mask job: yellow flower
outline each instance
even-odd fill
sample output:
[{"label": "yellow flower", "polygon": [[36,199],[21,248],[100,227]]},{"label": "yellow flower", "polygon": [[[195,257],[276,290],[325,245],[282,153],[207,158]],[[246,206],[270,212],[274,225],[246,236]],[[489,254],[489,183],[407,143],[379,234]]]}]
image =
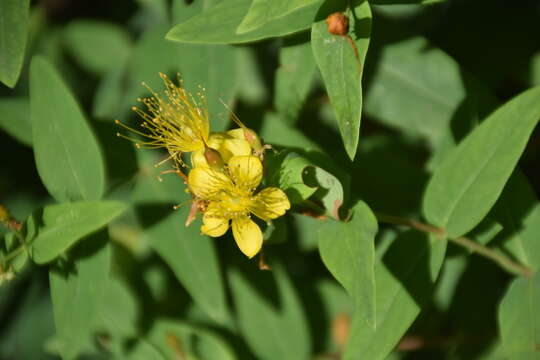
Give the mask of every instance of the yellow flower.
[{"label": "yellow flower", "polygon": [[[204,149],[209,136],[209,122],[207,108],[203,93],[198,93],[198,100],[183,88],[174,84],[165,74],[159,73],[166,86],[162,96],[147,87],[153,96],[139,100],[147,107],[146,111],[133,107],[134,111],[142,117],[143,121],[141,125],[146,131],[140,131],[123,124],[116,119],[116,123],[132,132],[144,137],[149,140],[139,142],[135,141],[137,146],[141,146],[149,148],[166,148],[173,159],[181,162],[180,155],[185,152],[190,152]],[[120,133],[116,135],[128,138]]]},{"label": "yellow flower", "polygon": [[226,172],[221,172],[205,166],[192,169],[188,176],[188,185],[191,191],[195,196],[208,202],[203,218],[202,232],[213,237],[221,236],[227,231],[231,219],[234,238],[241,251],[250,258],[257,254],[261,248],[263,240],[262,232],[258,225],[249,217],[253,214],[266,221],[282,216],[290,207],[289,200],[283,191],[274,187],[268,187],[255,194],[256,189],[262,180],[263,172],[262,164],[259,158],[251,155],[245,156],[234,156],[229,160]]}]

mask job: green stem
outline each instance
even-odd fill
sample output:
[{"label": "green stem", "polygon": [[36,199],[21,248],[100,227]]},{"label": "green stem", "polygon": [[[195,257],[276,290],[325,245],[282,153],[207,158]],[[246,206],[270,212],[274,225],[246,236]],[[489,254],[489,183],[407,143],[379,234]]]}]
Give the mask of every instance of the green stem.
[{"label": "green stem", "polygon": [[6,255],[6,256],[1,258],[0,261],[2,264],[6,264],[11,260],[17,256],[21,253],[26,250],[26,245],[24,244],[20,246]]},{"label": "green stem", "polygon": [[533,273],[531,269],[514,261],[507,256],[471,240],[465,237],[449,238],[448,239],[444,229],[440,228],[414,220],[398,217],[388,215],[379,213],[375,213],[376,216],[379,222],[397,225],[403,225],[423,232],[435,234],[440,239],[446,239],[458,245],[487,258],[493,261],[507,271],[516,275],[530,277]]},{"label": "green stem", "polygon": [[20,245],[20,246],[15,249],[2,258],[0,258],[0,263],[3,265],[7,264],[8,262],[16,257],[21,253],[27,249],[27,247],[22,234],[20,231],[14,230],[13,232],[19,241]]}]

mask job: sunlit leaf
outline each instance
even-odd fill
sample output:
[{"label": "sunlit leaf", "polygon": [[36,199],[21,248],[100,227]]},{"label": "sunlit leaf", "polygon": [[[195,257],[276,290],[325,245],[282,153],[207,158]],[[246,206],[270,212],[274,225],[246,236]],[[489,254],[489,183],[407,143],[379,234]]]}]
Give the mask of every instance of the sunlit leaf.
[{"label": "sunlit leaf", "polygon": [[323,262],[332,274],[342,285],[353,299],[355,310],[364,319],[364,326],[374,327],[376,322],[375,315],[376,311],[375,306],[374,251],[374,239],[378,229],[376,218],[365,203],[359,202],[353,207],[351,219],[347,222],[328,221],[319,231],[319,249]]},{"label": "sunlit leaf", "polygon": [[36,237],[31,242],[30,254],[33,260],[37,263],[46,263],[54,259],[68,249],[80,239],[104,226],[113,219],[122,213],[125,209],[125,205],[119,202],[106,201],[102,202],[79,202],[50,205],[32,215],[39,226]]},{"label": "sunlit leaf", "polygon": [[353,321],[344,359],[349,360],[357,359],[359,355],[366,359],[381,360],[385,359],[418,315],[422,306],[430,299],[434,286],[433,274],[438,273],[442,261],[435,262],[430,259],[431,253],[439,247],[441,242],[433,242],[424,234],[412,231],[401,234],[395,238],[382,258],[375,266],[375,274],[376,298],[375,302],[376,312],[376,327],[364,326],[361,317],[356,317]]},{"label": "sunlit leaf", "polygon": [[371,27],[371,10],[367,1],[363,1],[347,12],[350,24],[350,37],[329,34],[325,17],[331,12],[326,9],[321,11],[318,15],[318,21],[313,24],[311,34],[311,43],[316,62],[320,71],[336,116],[344,146],[351,160],[354,159],[359,139],[362,102],[362,91],[361,82],[364,64],[369,44]]},{"label": "sunlit leaf", "polygon": [[250,6],[252,0],[231,0],[226,2],[221,2],[184,22],[177,25],[172,28],[167,35],[167,39],[175,41],[191,43],[215,43],[228,44],[250,42],[266,38],[287,35],[309,28],[314,19],[322,0],[317,1],[306,7],[304,7],[292,12],[287,15],[268,22],[262,27],[255,30],[242,34],[236,34],[236,30],[242,21]]},{"label": "sunlit leaf", "polygon": [[34,152],[38,172],[45,186],[51,195],[58,201],[91,200],[99,200],[103,194],[105,185],[104,165],[100,148],[94,135],[76,101],[53,66],[44,57],[34,57],[30,71],[30,101]]},{"label": "sunlit leaf", "polygon": [[249,32],[259,28],[263,26],[270,21],[278,19],[287,15],[304,7],[306,7],[320,0],[253,0],[253,1],[247,13],[237,28],[236,33],[241,34]]},{"label": "sunlit leaf", "polygon": [[523,151],[531,133],[540,118],[540,87],[535,87],[517,96],[498,109],[470,133],[442,162],[436,169],[428,185],[423,202],[423,213],[431,224],[445,228],[450,237],[462,236],[476,226],[485,216],[500,195],[517,162]]}]

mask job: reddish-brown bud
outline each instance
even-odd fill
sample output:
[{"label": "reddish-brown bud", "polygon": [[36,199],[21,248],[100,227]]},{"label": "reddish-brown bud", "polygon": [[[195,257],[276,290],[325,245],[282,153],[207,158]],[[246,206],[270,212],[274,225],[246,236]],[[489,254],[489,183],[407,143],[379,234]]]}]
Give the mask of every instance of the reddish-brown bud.
[{"label": "reddish-brown bud", "polygon": [[205,149],[204,156],[207,162],[210,167],[217,170],[221,170],[224,166],[224,163],[219,152],[211,148],[207,147]]},{"label": "reddish-brown bud", "polygon": [[348,34],[349,24],[348,18],[342,13],[337,12],[330,14],[326,19],[327,27],[329,34],[344,36]]}]

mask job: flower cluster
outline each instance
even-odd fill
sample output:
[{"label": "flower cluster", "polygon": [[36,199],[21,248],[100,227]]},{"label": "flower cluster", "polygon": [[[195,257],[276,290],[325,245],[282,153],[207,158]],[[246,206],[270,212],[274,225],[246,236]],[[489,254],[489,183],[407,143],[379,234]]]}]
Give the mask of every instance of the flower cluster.
[{"label": "flower cluster", "polygon": [[[134,140],[136,145],[151,148],[166,148],[177,172],[183,177],[193,198],[191,210],[186,225],[192,221],[197,212],[203,212],[202,233],[214,237],[223,236],[231,226],[234,238],[242,253],[251,258],[260,251],[263,241],[263,236],[260,228],[252,218],[252,214],[261,219],[267,221],[283,215],[290,207],[289,200],[283,191],[275,187],[269,187],[259,190],[263,175],[263,165],[261,160],[265,149],[256,133],[243,125],[239,119],[233,116],[233,120],[240,127],[226,132],[210,133],[209,117],[202,88],[197,100],[181,86],[177,86],[163,74],[159,74],[166,84],[166,90],[161,95],[151,90],[152,97],[139,100],[146,106],[147,110],[134,109],[143,119],[141,126],[143,130],[139,131],[116,121],[119,125],[145,138],[141,143]],[[191,153],[190,166],[183,160],[185,153]],[[189,168],[187,177],[180,168]]]}]

